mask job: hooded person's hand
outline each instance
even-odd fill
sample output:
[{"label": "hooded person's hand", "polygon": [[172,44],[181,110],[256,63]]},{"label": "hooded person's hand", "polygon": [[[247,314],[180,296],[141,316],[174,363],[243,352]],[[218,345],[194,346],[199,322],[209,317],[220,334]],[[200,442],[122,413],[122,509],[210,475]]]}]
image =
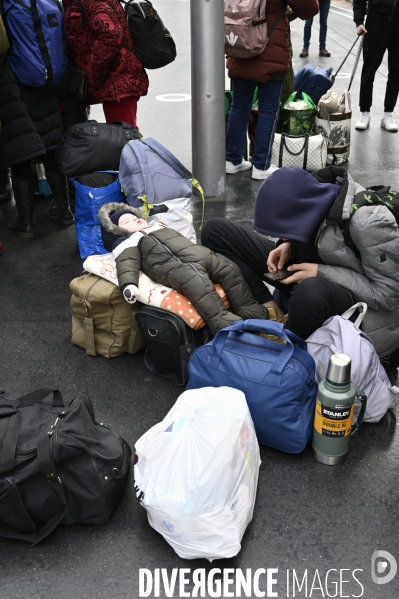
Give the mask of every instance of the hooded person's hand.
[{"label": "hooded person's hand", "polygon": [[288,285],[291,284],[298,284],[307,278],[317,277],[318,271],[318,264],[312,263],[303,263],[301,264],[296,264],[288,267],[287,270],[291,272],[292,270],[293,275],[281,281],[281,283]]},{"label": "hooded person's hand", "polygon": [[269,272],[275,272],[284,268],[284,266],[287,262],[291,256],[292,250],[291,242],[287,241],[277,247],[269,253],[268,259],[266,264],[268,268]]}]

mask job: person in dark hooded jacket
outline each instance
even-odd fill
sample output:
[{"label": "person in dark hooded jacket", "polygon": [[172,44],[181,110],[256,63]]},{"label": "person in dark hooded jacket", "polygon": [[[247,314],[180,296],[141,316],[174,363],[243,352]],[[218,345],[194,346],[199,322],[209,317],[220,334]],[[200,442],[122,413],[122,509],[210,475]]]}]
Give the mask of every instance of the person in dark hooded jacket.
[{"label": "person in dark hooded jacket", "polygon": [[64,225],[72,225],[75,221],[70,209],[67,179],[60,171],[55,162],[55,149],[61,139],[64,125],[61,110],[62,102],[57,88],[33,88],[21,84],[4,57],[0,62],[0,120],[1,124],[0,147],[0,188],[8,185],[8,168],[11,167],[13,191],[17,209],[17,218],[9,224],[10,230],[22,237],[30,237],[34,236],[33,218],[36,184],[31,165],[32,161],[44,164],[46,176],[53,193],[53,204],[49,211],[50,218],[61,221]]},{"label": "person in dark hooded jacket", "polygon": [[[364,197],[365,188],[354,181],[345,169],[334,165],[311,173],[298,168],[284,167],[273,173],[260,187],[256,201],[253,232],[222,218],[213,218],[204,225],[202,233],[202,244],[234,261],[240,268],[256,300],[281,315],[281,310],[264,284],[264,273],[287,269],[291,275],[283,281],[272,283],[275,287],[289,293],[288,317],[287,328],[305,340],[330,317],[341,314],[358,301],[367,303],[368,309],[362,327],[373,343],[380,358],[388,357],[399,347],[399,229],[393,213],[383,201],[378,205],[356,206],[356,196]],[[349,222],[349,233],[355,247],[346,244],[343,232],[345,222]],[[277,245],[270,238],[278,238]]]},{"label": "person in dark hooded jacket", "polygon": [[[228,326],[241,319],[268,319],[268,310],[255,300],[238,267],[229,260],[216,255],[208,249],[195,244],[176,231],[159,223],[152,225],[143,219],[140,211],[130,206],[116,203],[109,203],[101,207],[99,213],[100,222],[105,232],[103,238],[108,246],[111,242],[116,262],[118,284],[127,302],[134,303],[139,295],[138,286],[140,269],[156,282],[172,288],[189,298],[214,335],[221,329]],[[213,283],[219,283],[223,288],[230,304],[231,311],[227,310],[225,304],[215,290]]]}]

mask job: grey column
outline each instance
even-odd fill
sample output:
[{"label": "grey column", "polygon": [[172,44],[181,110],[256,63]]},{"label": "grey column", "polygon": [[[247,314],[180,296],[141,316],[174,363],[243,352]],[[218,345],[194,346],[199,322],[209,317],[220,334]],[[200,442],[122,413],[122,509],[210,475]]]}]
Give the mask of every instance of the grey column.
[{"label": "grey column", "polygon": [[192,142],[193,173],[203,187],[205,196],[218,196],[225,192],[225,120],[224,97],[225,75],[224,38],[224,0],[191,0],[191,32],[192,56]]}]

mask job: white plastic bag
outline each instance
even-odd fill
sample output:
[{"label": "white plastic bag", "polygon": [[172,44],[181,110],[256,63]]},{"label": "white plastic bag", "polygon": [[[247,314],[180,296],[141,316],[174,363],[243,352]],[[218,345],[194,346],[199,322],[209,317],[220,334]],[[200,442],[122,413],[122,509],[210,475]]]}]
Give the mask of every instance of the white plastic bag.
[{"label": "white plastic bag", "polygon": [[137,496],[147,511],[150,525],[164,537],[180,557],[188,559],[206,558],[210,560],[234,557],[240,550],[242,537],[253,515],[260,462],[259,448],[253,424],[244,395],[241,391],[227,387],[207,387],[184,392],[162,422],[154,426],[136,442],[137,462],[134,467],[135,485]]},{"label": "white plastic bag", "polygon": [[196,243],[196,234],[192,224],[193,218],[191,211],[191,198],[180,198],[163,202],[162,204],[168,208],[167,212],[161,212],[150,217],[149,221],[151,225],[158,223],[162,223],[180,233],[194,243]]}]

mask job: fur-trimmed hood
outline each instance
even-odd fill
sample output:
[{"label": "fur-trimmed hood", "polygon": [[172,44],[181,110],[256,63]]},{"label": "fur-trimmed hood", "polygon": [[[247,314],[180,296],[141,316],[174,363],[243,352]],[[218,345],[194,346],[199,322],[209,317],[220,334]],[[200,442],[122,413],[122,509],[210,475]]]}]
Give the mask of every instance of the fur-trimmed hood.
[{"label": "fur-trimmed hood", "polygon": [[99,209],[98,216],[100,222],[103,245],[108,251],[112,251],[114,243],[121,237],[131,236],[131,233],[125,229],[113,224],[110,217],[112,213],[122,210],[127,210],[139,218],[144,218],[141,210],[124,203],[114,202],[110,202],[105,204]]}]

